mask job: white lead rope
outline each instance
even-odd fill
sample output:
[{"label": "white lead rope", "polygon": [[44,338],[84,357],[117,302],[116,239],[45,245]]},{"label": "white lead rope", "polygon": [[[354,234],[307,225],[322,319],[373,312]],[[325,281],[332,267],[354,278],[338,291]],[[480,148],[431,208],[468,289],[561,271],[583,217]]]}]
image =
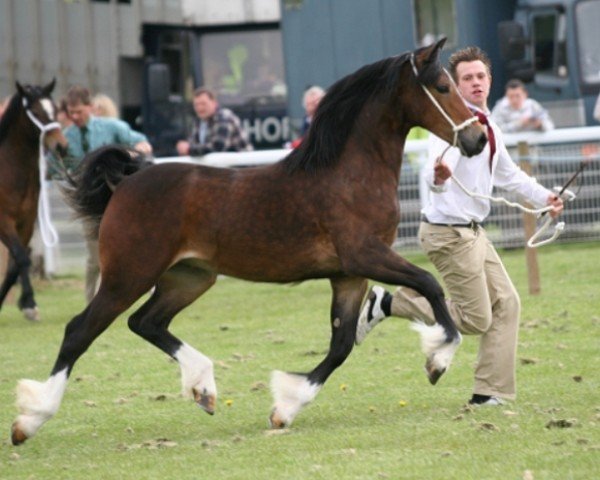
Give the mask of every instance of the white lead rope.
[{"label": "white lead rope", "polygon": [[[451,178],[459,187],[464,192],[470,197],[475,198],[485,199],[495,203],[502,203],[510,207],[517,208],[526,213],[538,216],[538,217],[552,210],[552,205],[537,209],[528,208],[517,202],[512,202],[503,197],[494,197],[487,195],[475,193],[469,190],[452,174]],[[565,221],[557,222],[552,236],[544,240],[536,241],[549,227],[554,219],[549,215],[543,225],[531,236],[527,242],[527,246],[531,248],[536,248],[553,242],[565,229]],[[575,194],[569,190],[565,190],[563,194],[568,202],[575,199]],[[560,191],[560,186],[554,189]]]},{"label": "white lead rope", "polygon": [[59,241],[59,236],[51,221],[50,214],[50,209],[47,186],[45,179],[46,175],[46,165],[44,157],[44,138],[47,132],[61,127],[58,122],[53,122],[46,124],[42,124],[31,112],[27,107],[25,100],[24,102],[25,109],[29,118],[40,131],[39,148],[39,167],[40,193],[38,201],[38,220],[40,232],[42,240],[46,247],[50,248],[56,246]]},{"label": "white lead rope", "polygon": [[[464,193],[473,198],[477,198],[487,200],[494,203],[506,205],[513,208],[517,208],[526,213],[538,216],[542,216],[553,209],[551,205],[536,209],[529,208],[517,202],[510,201],[503,197],[494,197],[490,195],[481,194],[471,191],[453,174],[450,177]],[[557,222],[552,236],[544,240],[537,241],[540,236],[549,228],[554,219],[549,215],[543,225],[531,236],[527,242],[527,246],[531,248],[536,248],[553,242],[565,229],[565,222]],[[564,190],[562,197],[567,201],[573,201],[576,196],[571,190]],[[443,152],[437,161],[438,164],[450,147],[449,145]],[[555,187],[554,189],[559,195],[562,187]]]}]

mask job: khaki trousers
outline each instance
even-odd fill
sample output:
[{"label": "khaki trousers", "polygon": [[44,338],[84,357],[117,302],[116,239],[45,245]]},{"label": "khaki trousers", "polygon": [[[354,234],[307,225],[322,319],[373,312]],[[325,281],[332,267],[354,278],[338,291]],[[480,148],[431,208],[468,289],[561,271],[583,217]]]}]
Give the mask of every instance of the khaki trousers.
[{"label": "khaki trousers", "polygon": [[[450,313],[460,332],[465,334],[480,335],[480,345],[475,371],[474,394],[497,396],[511,400],[516,397],[516,351],[520,312],[520,299],[495,249],[489,240],[483,228],[474,229],[461,227],[437,226],[422,222],[419,231],[419,239],[423,249],[442,277],[449,297],[447,303]],[[411,319],[418,319],[430,324],[435,322],[433,312],[427,300],[412,289],[401,287],[394,292],[391,309],[393,315]]]}]

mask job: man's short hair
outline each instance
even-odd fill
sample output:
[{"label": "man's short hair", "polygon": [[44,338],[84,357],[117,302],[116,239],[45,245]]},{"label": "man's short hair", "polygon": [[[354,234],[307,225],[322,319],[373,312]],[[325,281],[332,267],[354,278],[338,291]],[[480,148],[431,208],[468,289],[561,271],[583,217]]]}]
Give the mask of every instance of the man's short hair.
[{"label": "man's short hair", "polygon": [[80,85],[75,85],[70,87],[66,94],[65,99],[67,105],[72,106],[80,104],[87,105],[91,105],[92,103],[91,95],[89,89]]},{"label": "man's short hair", "polygon": [[512,79],[508,81],[506,85],[505,90],[514,89],[519,89],[517,88],[523,89],[525,92],[526,90],[525,84],[520,80],[518,79]]},{"label": "man's short hair", "polygon": [[322,87],[315,85],[312,86],[307,88],[303,95],[302,104],[306,109],[306,105],[307,99],[311,96],[318,96],[322,98],[325,94],[325,90]]},{"label": "man's short hair", "polygon": [[201,95],[206,95],[212,100],[216,100],[216,95],[214,91],[206,87],[202,86],[197,88],[196,88],[193,93],[194,98],[195,98]]},{"label": "man's short hair", "polygon": [[462,62],[471,62],[479,60],[486,66],[489,75],[491,76],[491,61],[485,52],[478,47],[474,46],[470,46],[457,51],[450,56],[448,64],[450,73],[455,82],[458,82],[456,69],[458,64]]}]

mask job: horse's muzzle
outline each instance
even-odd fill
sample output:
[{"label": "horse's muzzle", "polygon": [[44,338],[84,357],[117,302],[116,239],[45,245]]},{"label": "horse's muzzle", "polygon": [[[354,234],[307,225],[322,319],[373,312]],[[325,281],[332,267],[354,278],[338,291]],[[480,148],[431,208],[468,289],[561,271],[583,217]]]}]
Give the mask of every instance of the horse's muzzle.
[{"label": "horse's muzzle", "polygon": [[481,127],[473,125],[460,132],[458,136],[458,145],[462,154],[469,157],[479,154],[484,148],[488,140],[487,135]]}]

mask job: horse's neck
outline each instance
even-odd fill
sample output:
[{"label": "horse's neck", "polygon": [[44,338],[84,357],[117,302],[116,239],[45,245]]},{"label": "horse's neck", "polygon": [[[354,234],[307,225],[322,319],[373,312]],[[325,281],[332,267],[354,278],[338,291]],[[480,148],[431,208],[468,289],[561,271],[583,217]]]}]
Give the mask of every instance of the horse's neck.
[{"label": "horse's neck", "polygon": [[2,156],[10,163],[19,165],[29,169],[36,168],[39,162],[40,142],[39,131],[30,122],[27,118],[24,128],[21,121],[14,124],[2,143],[1,147],[5,154]]},{"label": "horse's neck", "polygon": [[11,139],[12,141],[21,142],[24,147],[26,146],[33,150],[37,150],[39,148],[40,136],[40,131],[27,116],[26,111],[21,111],[17,120],[7,135],[7,140]]}]

